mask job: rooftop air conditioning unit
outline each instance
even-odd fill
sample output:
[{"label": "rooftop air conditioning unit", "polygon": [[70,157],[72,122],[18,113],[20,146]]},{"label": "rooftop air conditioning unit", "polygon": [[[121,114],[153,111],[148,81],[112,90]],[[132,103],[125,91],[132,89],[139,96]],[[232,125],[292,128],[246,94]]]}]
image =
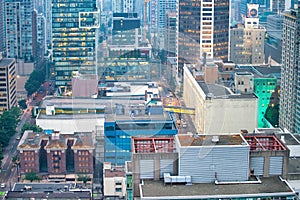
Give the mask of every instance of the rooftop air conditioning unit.
[{"label": "rooftop air conditioning unit", "polygon": [[216,143],[219,142],[219,136],[213,136],[212,138],[212,142]]}]

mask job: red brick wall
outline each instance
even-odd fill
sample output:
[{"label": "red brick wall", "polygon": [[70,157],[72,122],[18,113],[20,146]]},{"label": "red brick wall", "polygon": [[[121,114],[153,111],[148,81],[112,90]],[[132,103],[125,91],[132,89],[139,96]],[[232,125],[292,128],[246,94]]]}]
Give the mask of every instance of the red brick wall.
[{"label": "red brick wall", "polygon": [[20,171],[22,174],[27,173],[33,171],[39,173],[39,156],[38,151],[36,152],[33,150],[26,150],[21,153],[20,154]]},{"label": "red brick wall", "polygon": [[[47,158],[48,168],[48,172],[54,174],[65,174],[66,172],[66,158],[65,151],[59,150],[51,150],[49,154],[47,151]],[[58,166],[57,168],[54,166]],[[54,153],[57,152],[57,154]]]},{"label": "red brick wall", "polygon": [[87,150],[77,150],[77,152],[74,151],[74,161],[75,173],[93,173],[93,153],[91,153]]}]

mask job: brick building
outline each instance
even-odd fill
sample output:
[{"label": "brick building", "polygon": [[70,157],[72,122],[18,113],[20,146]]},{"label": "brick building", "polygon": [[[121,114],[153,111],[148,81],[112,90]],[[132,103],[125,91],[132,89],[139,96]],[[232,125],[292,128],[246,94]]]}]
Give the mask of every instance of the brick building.
[{"label": "brick building", "polygon": [[33,171],[40,173],[45,173],[49,175],[83,174],[81,173],[92,175],[93,173],[94,163],[93,159],[94,153],[93,133],[89,132],[81,133],[67,134],[51,133],[53,134],[39,133],[35,133],[31,131],[26,131],[23,136],[18,146],[18,149],[20,153],[20,172],[23,174]]}]

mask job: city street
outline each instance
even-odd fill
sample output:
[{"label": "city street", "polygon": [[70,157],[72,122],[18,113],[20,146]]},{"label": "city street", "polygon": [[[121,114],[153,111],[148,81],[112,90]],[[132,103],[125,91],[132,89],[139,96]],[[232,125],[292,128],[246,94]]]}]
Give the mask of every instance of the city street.
[{"label": "city street", "polygon": [[27,108],[24,112],[21,117],[19,124],[16,129],[17,132],[11,139],[8,146],[3,150],[3,155],[4,157],[2,161],[2,167],[0,175],[0,183],[5,183],[7,187],[3,189],[7,190],[16,182],[17,182],[17,172],[16,167],[11,167],[13,166],[12,159],[16,154],[17,156],[17,147],[19,142],[16,138],[20,136],[22,127],[27,121],[31,119],[31,108]]},{"label": "city street", "polygon": [[[159,88],[160,94],[161,98],[162,97],[164,105],[175,106],[185,108],[185,105],[183,99],[180,97],[176,97],[176,95],[164,84],[161,83],[159,84],[163,86]],[[189,132],[194,133],[196,133],[196,130],[194,126],[192,117],[195,117],[192,115],[187,114],[183,114],[179,115],[177,112],[176,114],[178,121],[179,119],[186,124],[183,126],[181,125],[177,127],[178,129],[178,133],[181,134],[185,134]]]}]

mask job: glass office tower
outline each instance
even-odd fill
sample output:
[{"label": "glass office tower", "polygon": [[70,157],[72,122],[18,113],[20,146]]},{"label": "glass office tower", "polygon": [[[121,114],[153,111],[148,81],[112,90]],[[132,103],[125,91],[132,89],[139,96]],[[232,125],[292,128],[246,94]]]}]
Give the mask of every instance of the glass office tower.
[{"label": "glass office tower", "polygon": [[6,56],[9,58],[13,58],[24,59],[25,62],[32,62],[34,58],[33,52],[35,48],[34,44],[33,33],[33,0],[4,0],[4,22],[6,42],[5,47],[6,45]]},{"label": "glass office tower", "polygon": [[76,0],[70,1],[52,0],[52,38],[53,60],[55,75],[55,84],[57,87],[64,86],[70,86],[73,72],[78,72],[82,74],[96,74],[96,32],[99,25],[99,14],[96,0]]},{"label": "glass office tower", "polygon": [[181,0],[179,4],[179,64],[186,63],[190,63],[195,64],[199,63],[200,58],[203,58],[203,54],[206,53],[207,58],[218,58],[224,61],[228,60],[229,25],[229,0],[206,0],[202,1],[198,0],[190,1],[192,0]]},{"label": "glass office tower", "polygon": [[4,35],[4,1],[2,0],[0,0],[0,53],[4,51],[4,42],[5,44]]}]

